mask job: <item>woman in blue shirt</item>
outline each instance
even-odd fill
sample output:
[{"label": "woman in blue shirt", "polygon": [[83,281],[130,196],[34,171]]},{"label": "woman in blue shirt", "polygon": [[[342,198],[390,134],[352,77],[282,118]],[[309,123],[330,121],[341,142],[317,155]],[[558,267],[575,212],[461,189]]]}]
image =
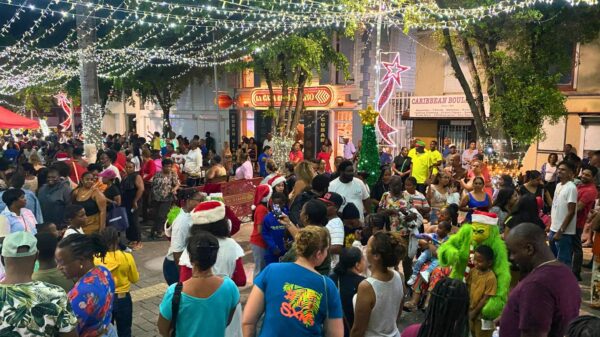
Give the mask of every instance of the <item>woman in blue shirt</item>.
[{"label": "woman in blue shirt", "polygon": [[181,294],[175,326],[173,322],[172,302],[177,284],[172,284],[168,289],[160,305],[160,313],[158,323],[158,328],[161,335],[166,337],[173,336],[171,332],[174,326],[176,330],[176,336],[206,336],[223,337],[232,318],[240,297],[239,290],[233,281],[228,277],[215,275],[212,269],[216,262],[219,249],[219,241],[214,235],[206,231],[197,231],[188,241],[187,249],[192,265],[192,277],[182,284]]},{"label": "woman in blue shirt", "polygon": [[297,260],[293,263],[274,263],[267,266],[258,276],[247,302],[243,316],[242,327],[245,337],[256,337],[256,325],[260,316],[265,312],[265,319],[259,336],[263,337],[280,336],[322,336],[325,330],[327,337],[342,337],[344,332],[342,319],[343,315],[340,297],[336,287],[331,279],[321,275],[314,268],[321,265],[327,256],[330,244],[329,232],[324,227],[308,226],[299,231],[295,238],[297,255]]}]

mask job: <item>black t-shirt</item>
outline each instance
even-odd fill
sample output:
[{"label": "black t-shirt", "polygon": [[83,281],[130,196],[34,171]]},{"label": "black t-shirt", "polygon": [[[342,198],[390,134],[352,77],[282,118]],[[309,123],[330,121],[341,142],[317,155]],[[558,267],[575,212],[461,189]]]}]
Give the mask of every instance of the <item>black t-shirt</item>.
[{"label": "black t-shirt", "polygon": [[353,296],[357,293],[359,283],[365,279],[363,276],[355,274],[350,271],[340,277],[336,274],[332,274],[330,277],[339,289],[344,315],[344,336],[349,336],[354,320]]},{"label": "black t-shirt", "polygon": [[394,158],[394,161],[395,169],[401,172],[405,172],[409,170],[411,166],[411,158],[407,156],[408,157],[404,157],[400,155]]},{"label": "black t-shirt", "polygon": [[[111,186],[107,188],[104,192],[105,197],[110,200],[114,201],[115,197],[121,195],[120,189],[119,188],[116,184],[112,184]],[[109,210],[113,207],[111,203],[107,203],[107,210]]]}]

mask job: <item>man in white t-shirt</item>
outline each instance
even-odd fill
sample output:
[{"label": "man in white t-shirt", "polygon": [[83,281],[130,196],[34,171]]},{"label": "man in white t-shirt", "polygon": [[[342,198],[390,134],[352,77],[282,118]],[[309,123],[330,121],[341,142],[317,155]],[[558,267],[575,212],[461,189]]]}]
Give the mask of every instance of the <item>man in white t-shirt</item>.
[{"label": "man in white t-shirt", "polygon": [[570,267],[572,263],[573,246],[573,242],[576,231],[576,220],[577,188],[573,181],[576,167],[571,163],[563,160],[558,166],[558,175],[559,183],[557,184],[551,210],[551,225],[549,239],[551,248],[557,259]]},{"label": "man in white t-shirt", "polygon": [[163,264],[163,272],[166,282],[170,285],[179,281],[179,264],[182,256],[185,252],[186,257],[184,259],[189,260],[186,249],[189,236],[189,230],[192,224],[192,220],[190,212],[201,202],[206,200],[206,195],[201,192],[195,192],[190,198],[186,200],[186,204],[174,220],[170,228],[171,236],[170,234],[171,239],[169,248]]},{"label": "man in white t-shirt", "polygon": [[346,203],[354,203],[360,212],[361,221],[364,221],[364,214],[367,207],[367,202],[369,198],[369,193],[365,184],[359,179],[355,179],[354,174],[354,168],[352,162],[348,160],[344,160],[338,167],[338,171],[339,177],[333,180],[330,184],[328,190],[330,192],[334,192],[342,196],[344,196]]},{"label": "man in white t-shirt", "polygon": [[331,238],[330,249],[332,268],[334,268],[338,261],[344,245],[344,225],[338,214],[338,211],[344,203],[344,198],[336,192],[326,192],[321,199],[327,206],[327,212],[328,222],[326,226]]},{"label": "man in white t-shirt", "polygon": [[190,144],[190,149],[185,156],[184,166],[183,170],[187,175],[186,185],[190,187],[196,186],[200,185],[200,181],[202,172],[203,159],[201,150],[199,147],[199,142],[196,140],[192,140]]}]

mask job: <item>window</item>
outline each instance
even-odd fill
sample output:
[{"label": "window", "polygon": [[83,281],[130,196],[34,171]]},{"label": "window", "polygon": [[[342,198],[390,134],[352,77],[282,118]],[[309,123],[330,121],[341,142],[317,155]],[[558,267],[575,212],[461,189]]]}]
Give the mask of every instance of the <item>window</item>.
[{"label": "window", "polygon": [[[560,90],[567,91],[571,91],[576,89],[578,68],[579,60],[579,43],[565,45],[565,50],[566,56],[569,60],[570,68],[563,71],[562,75],[557,85]],[[550,72],[551,74],[555,73],[559,71],[559,65],[555,65],[550,67]]]}]

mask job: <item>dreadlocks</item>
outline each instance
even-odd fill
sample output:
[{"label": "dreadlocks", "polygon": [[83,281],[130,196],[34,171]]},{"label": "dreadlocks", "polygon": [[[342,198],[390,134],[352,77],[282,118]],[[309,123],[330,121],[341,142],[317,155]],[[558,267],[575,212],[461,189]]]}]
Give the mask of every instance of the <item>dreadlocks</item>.
[{"label": "dreadlocks", "polygon": [[600,330],[600,318],[594,316],[587,315],[581,316],[573,320],[570,324],[568,328],[566,336],[569,337],[592,337],[596,336]]},{"label": "dreadlocks", "polygon": [[419,330],[418,337],[465,337],[469,336],[469,323],[468,319],[469,299],[468,291],[465,283],[455,279],[446,278],[437,283],[431,294],[432,296],[425,315],[425,319]]}]

